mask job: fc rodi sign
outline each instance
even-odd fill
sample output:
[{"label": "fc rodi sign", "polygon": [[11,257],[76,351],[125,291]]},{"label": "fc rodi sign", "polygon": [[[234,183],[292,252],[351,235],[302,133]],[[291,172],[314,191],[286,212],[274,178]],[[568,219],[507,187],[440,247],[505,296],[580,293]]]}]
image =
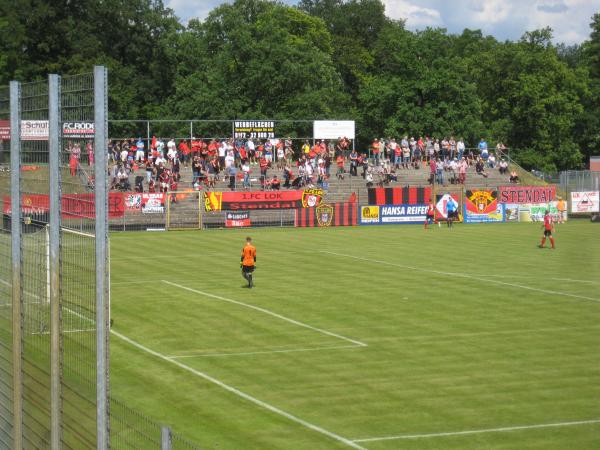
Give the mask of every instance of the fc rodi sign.
[{"label": "fc rodi sign", "polygon": [[86,139],[86,138],[93,139],[95,135],[95,130],[93,122],[64,122],[62,131],[63,135],[63,138]]}]

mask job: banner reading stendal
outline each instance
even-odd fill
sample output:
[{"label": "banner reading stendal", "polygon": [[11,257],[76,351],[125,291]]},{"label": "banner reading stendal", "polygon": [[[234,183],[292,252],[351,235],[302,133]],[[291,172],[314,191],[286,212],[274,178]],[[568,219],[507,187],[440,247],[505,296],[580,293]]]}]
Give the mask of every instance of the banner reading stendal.
[{"label": "banner reading stendal", "polygon": [[581,192],[571,192],[571,213],[587,213],[600,212],[600,193],[597,191],[585,191]]},{"label": "banner reading stendal", "polygon": [[207,212],[224,210],[231,211],[266,209],[285,209],[308,208],[319,206],[323,202],[324,192],[322,189],[306,189],[302,190],[280,191],[253,191],[231,192],[203,192],[204,208]]},{"label": "banner reading stendal", "polygon": [[546,203],[555,200],[556,194],[556,186],[552,185],[548,186],[516,186],[499,186],[499,195],[498,195],[500,203],[517,204]]}]

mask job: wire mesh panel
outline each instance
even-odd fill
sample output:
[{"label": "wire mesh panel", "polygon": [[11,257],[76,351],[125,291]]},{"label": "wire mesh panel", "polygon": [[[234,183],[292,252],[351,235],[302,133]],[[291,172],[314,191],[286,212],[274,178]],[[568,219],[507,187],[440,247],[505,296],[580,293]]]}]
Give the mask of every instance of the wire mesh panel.
[{"label": "wire mesh panel", "polygon": [[[21,135],[20,164],[21,204],[23,219],[21,241],[22,292],[23,388],[23,444],[31,448],[41,448],[48,447],[50,443],[50,345],[48,332],[49,326],[48,281],[46,230],[48,207],[47,199],[49,194],[48,171],[48,83],[44,81],[30,83],[24,83],[21,87]],[[12,220],[17,220],[14,212]]]},{"label": "wire mesh panel", "polygon": [[[9,201],[11,182],[10,177],[8,152],[10,141],[4,134],[0,138],[0,201],[3,213],[3,219],[0,225],[0,448],[13,448],[13,399],[12,394],[13,376],[12,353],[12,296],[10,283],[12,262],[10,232],[10,224],[6,213],[9,206]],[[7,131],[10,109],[8,87],[0,87],[0,126]]]},{"label": "wire mesh panel", "polygon": [[61,77],[60,101],[61,121],[60,158],[61,222],[60,247],[61,281],[61,315],[62,371],[63,445],[69,448],[94,448],[96,444],[96,290],[94,171],[95,154],[93,145],[94,129],[94,75],[88,74]]}]

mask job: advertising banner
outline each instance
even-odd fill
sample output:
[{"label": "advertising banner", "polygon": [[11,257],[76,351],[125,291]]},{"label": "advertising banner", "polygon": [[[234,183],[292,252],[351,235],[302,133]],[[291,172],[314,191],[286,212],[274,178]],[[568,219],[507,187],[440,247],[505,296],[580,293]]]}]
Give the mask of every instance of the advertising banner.
[{"label": "advertising banner", "polygon": [[402,188],[368,188],[368,201],[369,205],[404,205],[409,204],[413,205],[420,204],[428,204],[431,198],[431,187],[404,187]]},{"label": "advertising banner", "polygon": [[[555,222],[561,221],[560,213],[557,207],[557,201],[552,201],[554,202],[531,204],[523,204],[519,205],[519,212],[518,214],[520,222],[543,222],[545,211],[548,209],[552,218]],[[562,221],[567,219],[566,214],[562,219]]]},{"label": "advertising banner", "polygon": [[586,191],[582,192],[571,192],[571,213],[585,213],[600,212],[600,193],[597,191]]},{"label": "advertising banner", "polygon": [[504,205],[505,209],[505,221],[508,222],[519,222],[519,211],[520,205],[518,204],[508,203]]},{"label": "advertising banner", "polygon": [[[448,215],[447,208],[448,202],[452,201],[456,203],[460,214],[459,199],[458,194],[450,194],[446,193],[446,194],[436,196],[435,213],[435,218],[439,220],[440,219],[447,219]],[[462,222],[462,215],[459,214],[459,218],[458,222]]]},{"label": "advertising banner", "polygon": [[233,212],[229,210],[226,214],[225,226],[229,228],[242,227],[247,227],[251,226],[250,214],[249,211],[237,211]]},{"label": "advertising banner", "polygon": [[164,213],[165,209],[166,193],[141,193],[141,209],[142,213]]},{"label": "advertising banner", "polygon": [[464,209],[464,219],[465,223],[477,223],[504,222],[505,216],[505,210],[504,205],[498,202],[497,191],[487,190],[467,190],[465,194]]},{"label": "advertising banner", "polygon": [[380,223],[380,206],[376,205],[377,206],[361,206],[359,221],[360,221],[360,225],[371,225]]},{"label": "advertising banner", "polygon": [[518,186],[513,185],[509,186],[500,186],[498,195],[500,203],[517,204],[546,203],[555,200],[556,196],[556,186]]},{"label": "advertising banner", "polygon": [[95,135],[94,122],[64,122],[62,130],[63,138],[86,139],[93,139]]},{"label": "advertising banner", "polygon": [[[61,205],[63,218],[95,218],[95,201],[94,194],[63,194]],[[21,198],[21,209],[23,214],[41,214],[49,212],[49,196],[46,194],[23,194]],[[125,207],[123,193],[119,192],[110,192],[108,199],[108,208],[109,218],[119,218],[124,216]],[[12,214],[10,196],[4,196],[3,201],[3,212],[6,214]]]},{"label": "advertising banner", "polygon": [[496,223],[505,221],[505,205],[500,203],[496,203],[496,208],[493,212],[479,213],[475,213],[465,208],[464,217],[464,223]]},{"label": "advertising banner", "polygon": [[343,137],[350,139],[355,139],[355,121],[313,121],[313,139],[337,139]]},{"label": "advertising banner", "polygon": [[0,120],[0,140],[10,140],[10,121],[8,120]]},{"label": "advertising banner", "polygon": [[320,189],[309,188],[311,189],[283,191],[252,191],[230,192],[203,192],[205,211],[209,212],[213,211],[230,210],[234,211],[243,210],[270,209],[283,209],[310,208],[318,206],[322,203],[324,195],[324,191]]},{"label": "advertising banner", "polygon": [[274,130],[274,121],[234,121],[234,137],[238,139],[270,139],[275,137]]},{"label": "advertising banner", "polygon": [[125,210],[130,211],[141,211],[141,193],[124,193],[124,204]]},{"label": "advertising banner", "polygon": [[357,214],[358,207],[356,202],[341,202],[339,203],[327,204],[323,203],[315,208],[301,208],[296,210],[295,227],[320,227],[343,226],[353,226],[358,224]]},{"label": "advertising banner", "polygon": [[21,120],[21,139],[29,141],[36,140],[48,140],[49,132],[49,120]]},{"label": "advertising banner", "polygon": [[428,205],[424,204],[413,205],[409,204],[403,204],[401,205],[385,205],[365,206],[361,207],[360,224],[365,225],[405,224],[422,224],[425,222]]}]

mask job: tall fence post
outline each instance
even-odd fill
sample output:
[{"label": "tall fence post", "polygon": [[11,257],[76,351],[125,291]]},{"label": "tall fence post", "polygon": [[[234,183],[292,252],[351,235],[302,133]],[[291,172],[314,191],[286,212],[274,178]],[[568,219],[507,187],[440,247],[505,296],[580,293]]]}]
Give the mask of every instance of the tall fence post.
[{"label": "tall fence post", "polygon": [[161,450],[172,450],[172,436],[171,429],[167,426],[161,426]]},{"label": "tall fence post", "polygon": [[48,235],[49,257],[48,267],[50,282],[49,290],[50,318],[51,401],[51,450],[57,450],[61,449],[62,411],[62,376],[61,369],[62,363],[61,326],[60,317],[61,313],[60,296],[60,237],[61,215],[61,198],[60,185],[61,181],[60,164],[60,131],[62,127],[60,107],[61,96],[60,87],[60,77],[52,73],[49,77],[49,178],[49,231]]},{"label": "tall fence post", "polygon": [[108,259],[108,234],[107,155],[107,69],[102,66],[94,66],[94,112],[95,134],[94,146],[96,154],[95,167],[95,245],[96,267],[96,368],[97,388],[96,392],[97,408],[97,450],[106,450],[110,448],[109,433],[109,417],[108,388],[109,362],[108,304],[109,272]]},{"label": "tall fence post", "polygon": [[21,106],[21,84],[16,81],[10,81],[10,117],[11,139],[10,149],[11,177],[11,244],[12,266],[12,301],[13,363],[13,444],[15,449],[19,450],[23,448],[23,311],[21,260],[21,209],[20,186]]}]

